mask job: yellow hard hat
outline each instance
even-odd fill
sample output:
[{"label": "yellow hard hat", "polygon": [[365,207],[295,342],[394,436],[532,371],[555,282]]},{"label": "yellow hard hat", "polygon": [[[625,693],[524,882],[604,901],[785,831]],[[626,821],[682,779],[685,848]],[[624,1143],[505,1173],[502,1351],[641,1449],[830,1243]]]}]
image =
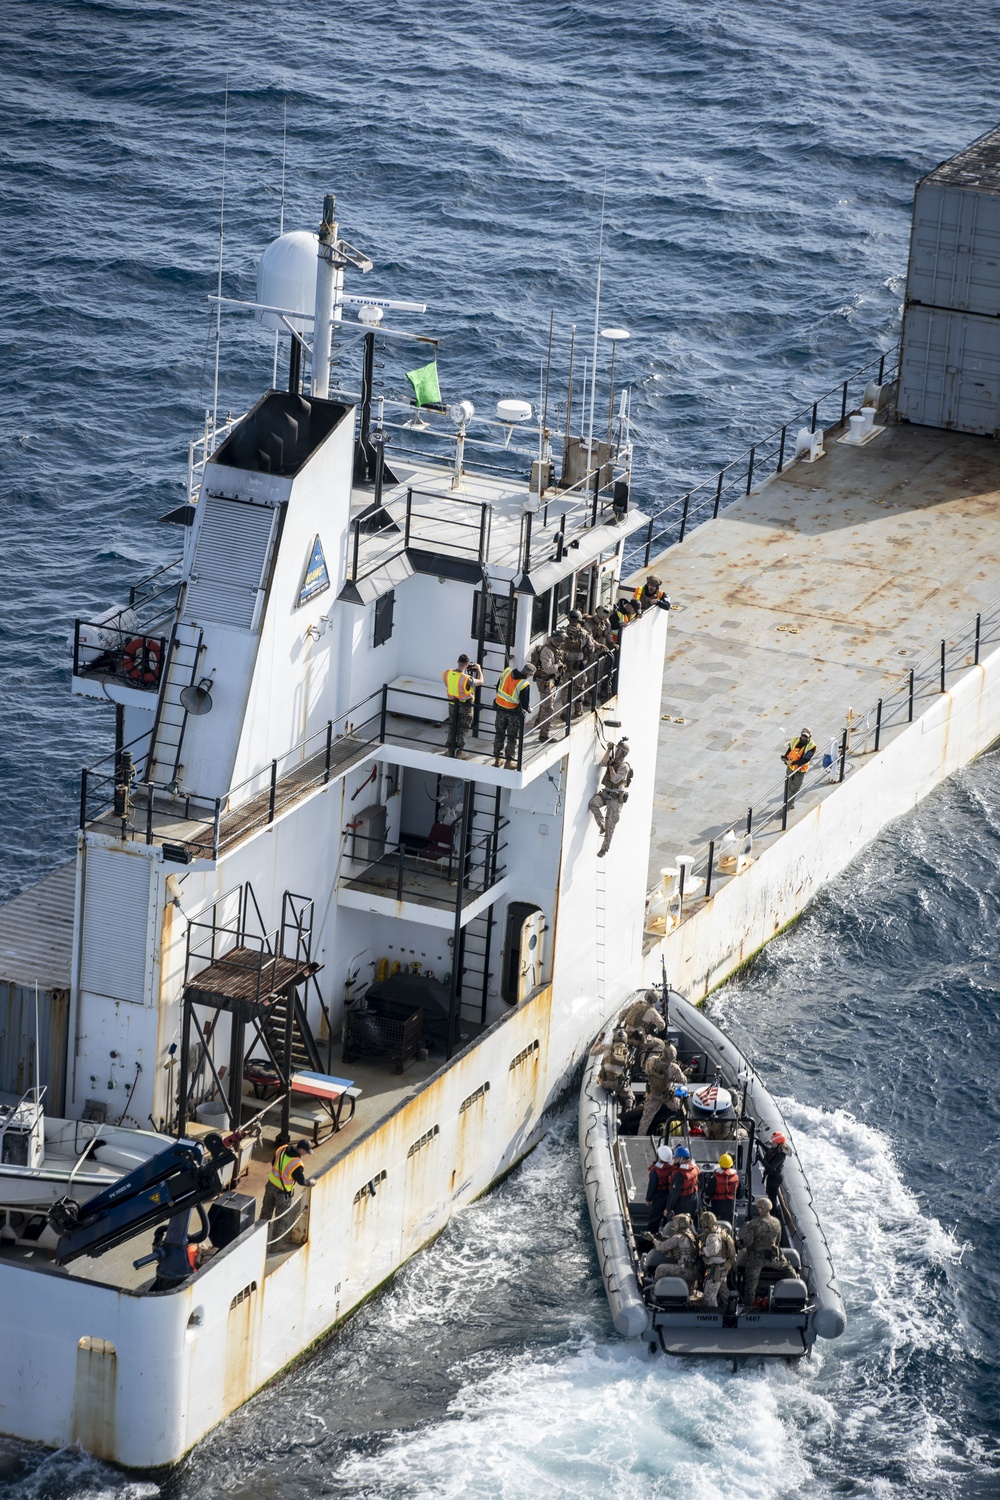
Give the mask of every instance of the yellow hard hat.
[{"label": "yellow hard hat", "polygon": [[730,1169],[733,1165],[733,1157],[727,1153],[723,1153],[719,1159],[719,1164],[722,1169]]}]

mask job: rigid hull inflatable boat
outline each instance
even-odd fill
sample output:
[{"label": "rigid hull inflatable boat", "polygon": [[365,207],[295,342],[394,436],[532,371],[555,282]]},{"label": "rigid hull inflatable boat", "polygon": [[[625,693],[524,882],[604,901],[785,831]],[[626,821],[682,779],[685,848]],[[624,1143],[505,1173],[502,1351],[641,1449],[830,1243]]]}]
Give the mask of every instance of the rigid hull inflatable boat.
[{"label": "rigid hull inflatable boat", "polygon": [[[616,1089],[602,1086],[603,1066],[622,1020],[614,1016],[593,1046],[585,1067],[580,1099],[579,1136],[588,1205],[604,1282],[616,1329],[624,1338],[648,1340],[651,1349],[677,1355],[798,1357],[808,1352],[817,1337],[838,1338],[846,1326],[844,1308],[827,1245],[806,1178],[775,1101],[740,1050],[709,1019],[677,993],[665,989],[658,1007],[666,1023],[664,1039],[676,1048],[678,1063],[688,1077],[683,1113],[667,1117],[661,1111],[648,1135],[637,1135],[647,1086],[633,1047],[628,1047],[627,1076]],[[706,1210],[711,1183],[722,1155],[731,1155],[738,1178],[733,1217],[737,1245],[755,1199],[764,1194],[765,1174],[760,1149],[777,1131],[785,1135],[787,1146],[774,1211],[781,1224],[781,1257],[763,1268],[752,1304],[746,1306],[743,1269],[735,1266],[721,1286],[716,1307],[705,1306],[700,1276],[687,1281],[673,1275],[656,1275],[657,1262],[664,1258],[648,1231],[651,1205],[645,1200],[649,1175],[662,1142],[687,1150],[699,1176],[699,1214]]]}]

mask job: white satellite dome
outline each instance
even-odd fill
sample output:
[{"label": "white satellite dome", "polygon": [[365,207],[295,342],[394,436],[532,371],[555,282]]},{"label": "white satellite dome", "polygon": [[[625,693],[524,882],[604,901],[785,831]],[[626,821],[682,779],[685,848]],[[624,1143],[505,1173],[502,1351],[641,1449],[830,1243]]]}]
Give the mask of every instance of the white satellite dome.
[{"label": "white satellite dome", "polygon": [[[299,333],[311,333],[315,304],[318,249],[318,233],[311,231],[290,231],[275,239],[263,253],[258,264],[256,299],[258,303],[287,310],[292,313],[308,315],[308,319],[295,317],[289,318]],[[258,312],[257,316],[265,327],[288,332],[287,327],[275,313]]]}]

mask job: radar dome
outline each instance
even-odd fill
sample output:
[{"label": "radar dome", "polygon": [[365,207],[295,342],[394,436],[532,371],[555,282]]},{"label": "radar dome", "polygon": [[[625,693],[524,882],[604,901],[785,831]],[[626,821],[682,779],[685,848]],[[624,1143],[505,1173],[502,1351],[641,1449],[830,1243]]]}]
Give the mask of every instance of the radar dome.
[{"label": "radar dome", "polygon": [[[308,316],[289,319],[298,332],[304,334],[311,331],[315,304],[318,245],[318,234],[311,231],[293,231],[281,235],[271,243],[263,253],[258,264],[256,299],[258,303]],[[274,313],[258,312],[259,321],[266,327],[288,332],[286,324]]]}]

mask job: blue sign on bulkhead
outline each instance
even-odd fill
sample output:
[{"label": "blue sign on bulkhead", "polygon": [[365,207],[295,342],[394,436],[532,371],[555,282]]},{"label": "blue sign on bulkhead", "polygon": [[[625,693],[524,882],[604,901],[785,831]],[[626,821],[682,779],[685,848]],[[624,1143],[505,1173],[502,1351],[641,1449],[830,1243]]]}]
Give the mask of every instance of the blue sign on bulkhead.
[{"label": "blue sign on bulkhead", "polygon": [[318,533],[314,540],[305,571],[298,601],[299,607],[331,586],[330,580],[320,538]]}]

